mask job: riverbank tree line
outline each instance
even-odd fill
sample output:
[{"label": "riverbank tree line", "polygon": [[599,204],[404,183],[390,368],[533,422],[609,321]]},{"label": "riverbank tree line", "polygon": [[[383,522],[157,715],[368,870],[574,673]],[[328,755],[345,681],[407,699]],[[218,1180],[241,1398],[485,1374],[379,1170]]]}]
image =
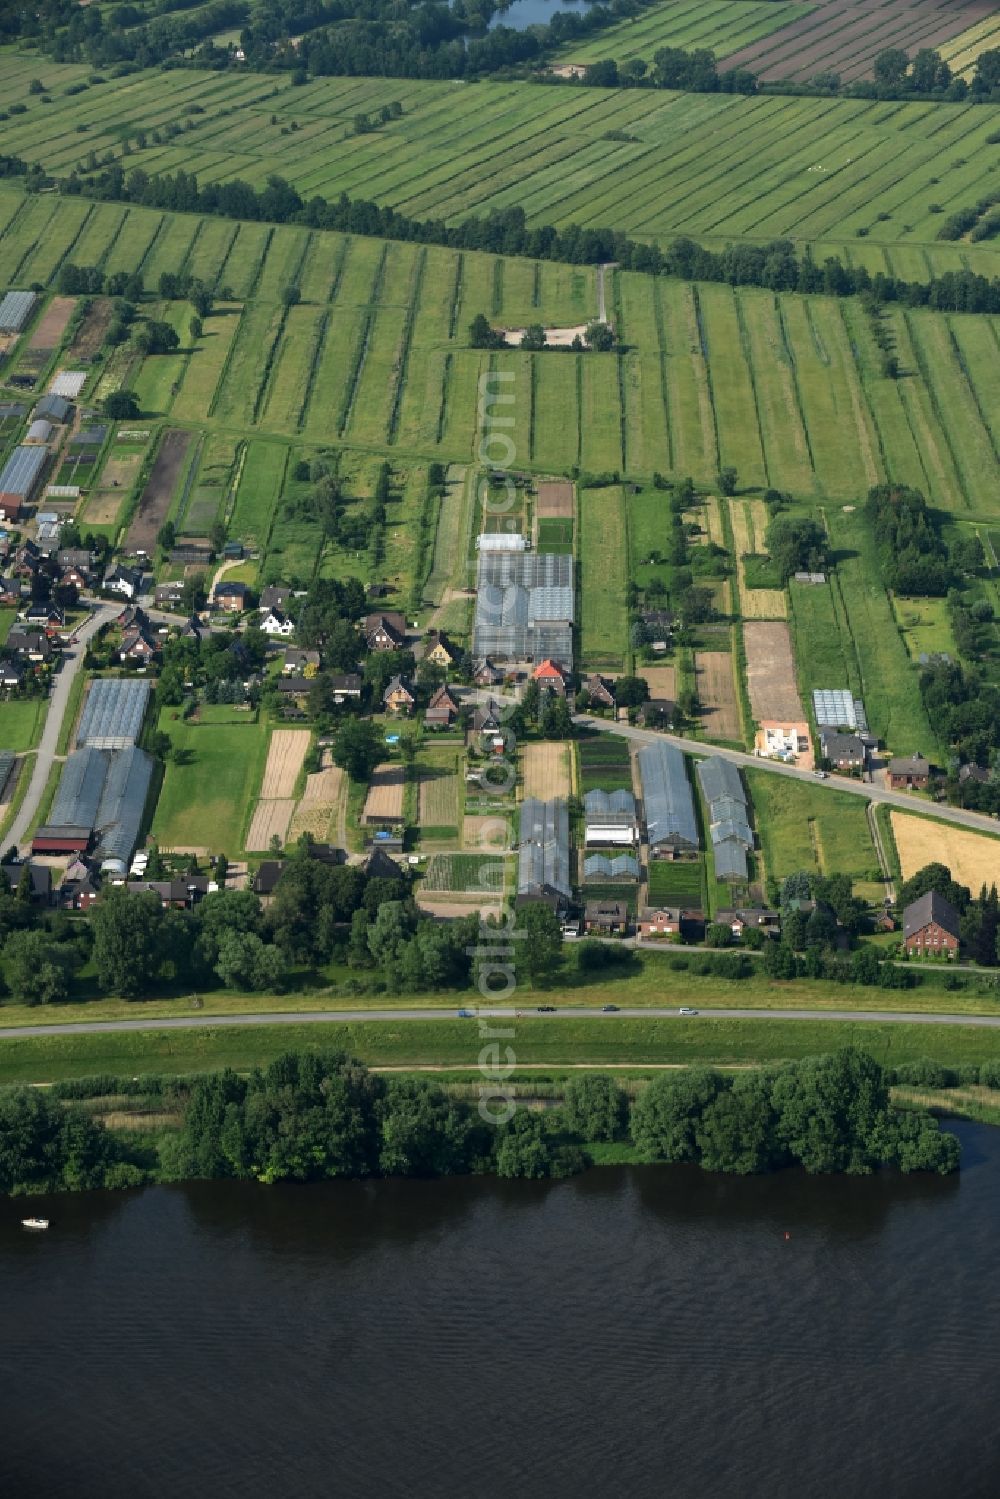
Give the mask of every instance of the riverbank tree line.
[{"label": "riverbank tree line", "polygon": [[[874,1058],[847,1047],[830,1055],[732,1075],[698,1067],[659,1075],[630,1103],[613,1076],[597,1073],[570,1079],[558,1106],[543,1111],[520,1106],[493,1125],[474,1106],[421,1077],[382,1077],[343,1053],[288,1053],[244,1076],[228,1070],[185,1080],[159,1080],[160,1107],[177,1110],[177,1125],[152,1139],[109,1130],[96,1114],[65,1099],[76,1091],[71,1084],[47,1093],[22,1087],[0,1091],[0,1191],[6,1194],[138,1185],[144,1181],[229,1178],[264,1183],[389,1176],[427,1177],[475,1173],[536,1180],[565,1177],[593,1163],[589,1147],[616,1142],[632,1148],[620,1158],[652,1163],[693,1164],[722,1174],[758,1174],[797,1165],[812,1173],[870,1174],[881,1168],[949,1174],[960,1166],[960,1143],[925,1110],[895,1108],[890,1101],[890,1075]],[[88,1085],[116,1090],[125,1080],[99,1078]]]}]

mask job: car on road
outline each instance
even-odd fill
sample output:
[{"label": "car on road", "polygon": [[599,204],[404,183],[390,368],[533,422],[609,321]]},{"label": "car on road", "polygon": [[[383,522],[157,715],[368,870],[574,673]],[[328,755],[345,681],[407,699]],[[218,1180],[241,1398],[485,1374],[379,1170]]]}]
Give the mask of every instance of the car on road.
[{"label": "car on road", "polygon": [[475,1011],[468,1008],[462,1008],[457,1011],[458,1018],[475,1018]]},{"label": "car on road", "polygon": [[601,1013],[614,1013],[619,1011],[619,1007],[614,1004],[606,1004],[601,1007]]},{"label": "car on road", "polygon": [[828,778],[828,773],[821,769],[816,769],[813,773],[817,778],[824,779]]},{"label": "car on road", "polygon": [[681,1007],[678,1013],[682,1016],[694,1016],[699,1013],[696,1009],[689,1007]]},{"label": "car on road", "polygon": [[556,1007],[552,1005],[539,1005],[537,1008],[537,1013],[555,1013]]}]

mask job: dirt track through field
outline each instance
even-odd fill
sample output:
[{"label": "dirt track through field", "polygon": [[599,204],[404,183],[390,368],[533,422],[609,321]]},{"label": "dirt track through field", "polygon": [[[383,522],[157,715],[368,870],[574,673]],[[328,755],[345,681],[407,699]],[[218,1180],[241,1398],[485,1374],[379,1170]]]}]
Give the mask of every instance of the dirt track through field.
[{"label": "dirt track through field", "polygon": [[188,431],[170,430],[164,436],[148,479],[139,498],[138,508],[126,537],[126,552],[152,554],[155,548],[156,538],[166,518],[174,492],[179,481],[194,434]]},{"label": "dirt track through field", "polygon": [[560,743],[547,742],[525,746],[522,763],[524,796],[546,800],[559,797],[569,797],[571,790],[568,746]]},{"label": "dirt track through field", "polygon": [[782,622],[751,622],[744,623],[744,640],[747,665],[747,682],[752,714],[756,720],[802,721],[805,717],[798,693],[789,626]]},{"label": "dirt track through field", "polygon": [[700,721],[705,732],[711,738],[742,744],[743,739],[735,687],[733,660],[730,652],[697,652],[694,658],[698,696],[701,707]]},{"label": "dirt track through field", "polygon": [[272,838],[277,836],[283,845],[287,839],[289,826],[295,806],[294,798],[260,799],[255,809],[247,837],[246,848],[249,852],[267,851],[270,847]]},{"label": "dirt track through field", "polygon": [[260,799],[288,798],[293,796],[295,784],[301,769],[309,745],[310,735],[309,730],[294,730],[280,729],[273,731],[269,745],[267,761],[260,791]]}]

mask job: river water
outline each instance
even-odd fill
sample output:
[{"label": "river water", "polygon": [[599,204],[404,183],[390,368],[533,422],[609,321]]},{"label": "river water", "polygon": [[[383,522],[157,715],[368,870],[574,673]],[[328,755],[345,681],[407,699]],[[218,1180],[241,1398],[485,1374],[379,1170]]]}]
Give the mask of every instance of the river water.
[{"label": "river water", "polygon": [[760,1179],[717,1178],[684,1168],[600,1169],[562,1184],[503,1183],[490,1179],[263,1188],[225,1182],[30,1201],[53,1219],[49,1233],[31,1236],[17,1225],[28,1204],[4,1202],[0,1230],[0,1494],[109,1499],[172,1496],[593,1496],[667,1499],[992,1496],[1000,1492],[998,1258],[1000,1242],[1000,1133],[966,1124],[961,1178],[813,1179],[791,1172]]},{"label": "river water", "polygon": [[487,26],[490,31],[502,26],[517,31],[522,31],[535,24],[547,25],[557,12],[583,14],[590,8],[592,0],[513,0],[506,10],[496,12]]}]

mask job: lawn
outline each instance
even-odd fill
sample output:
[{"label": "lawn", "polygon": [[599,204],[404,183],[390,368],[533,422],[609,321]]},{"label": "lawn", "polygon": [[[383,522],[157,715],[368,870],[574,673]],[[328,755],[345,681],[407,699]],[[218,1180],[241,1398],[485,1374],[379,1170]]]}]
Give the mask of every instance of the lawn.
[{"label": "lawn", "polygon": [[173,716],[177,710],[163,709],[158,727],[170,736],[175,752],[181,752],[180,764],[172,756],[167,765],[151,832],[161,848],[197,848],[234,857],[242,848],[245,824],[262,776],[267,751],[268,727],[245,714],[242,723],[190,723]]},{"label": "lawn", "polygon": [[20,752],[33,748],[40,738],[47,709],[47,699],[42,697],[6,699],[0,706],[0,748]]},{"label": "lawn", "polygon": [[700,907],[703,896],[704,868],[703,859],[689,861],[650,860],[648,870],[648,883],[649,899],[652,904],[688,904]]},{"label": "lawn", "polygon": [[768,879],[779,882],[786,876],[800,870],[824,874],[847,874],[858,880],[879,879],[878,859],[870,835],[863,799],[833,790],[826,786],[803,784],[788,778],[750,770],[746,775]]}]

